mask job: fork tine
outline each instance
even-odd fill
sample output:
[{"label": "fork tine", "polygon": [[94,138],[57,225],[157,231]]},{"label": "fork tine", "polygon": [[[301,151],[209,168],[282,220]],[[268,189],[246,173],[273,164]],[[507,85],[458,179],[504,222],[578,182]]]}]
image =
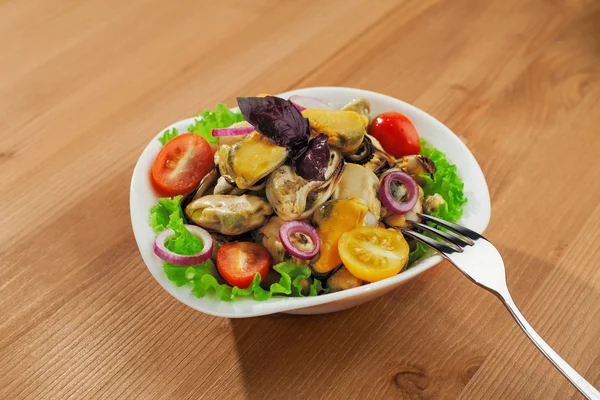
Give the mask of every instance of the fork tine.
[{"label": "fork tine", "polygon": [[419,223],[411,221],[413,227],[417,227],[423,230],[425,230],[443,238],[449,242],[460,247],[471,246],[475,243],[471,239],[467,238],[463,239],[457,236],[449,234],[426,224]]},{"label": "fork tine", "polygon": [[433,239],[422,234],[406,228],[401,228],[402,232],[422,242],[437,251],[443,255],[455,253],[459,253],[463,252],[463,249],[459,247],[455,248],[443,242],[440,242]]},{"label": "fork tine", "polygon": [[453,231],[464,236],[465,237],[473,240],[477,240],[483,238],[483,237],[476,232],[469,229],[463,226],[453,223],[425,214],[420,214],[419,212],[418,216],[425,220],[429,221]]}]

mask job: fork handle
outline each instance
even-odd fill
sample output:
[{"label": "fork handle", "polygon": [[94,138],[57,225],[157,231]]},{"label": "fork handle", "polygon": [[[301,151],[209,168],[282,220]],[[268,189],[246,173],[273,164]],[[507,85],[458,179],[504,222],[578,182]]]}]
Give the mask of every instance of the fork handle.
[{"label": "fork handle", "polygon": [[499,296],[521,328],[529,338],[537,347],[553,364],[588,400],[600,400],[600,392],[596,389],[588,382],[548,345],[536,332],[527,321],[519,310],[509,294],[505,293]]}]

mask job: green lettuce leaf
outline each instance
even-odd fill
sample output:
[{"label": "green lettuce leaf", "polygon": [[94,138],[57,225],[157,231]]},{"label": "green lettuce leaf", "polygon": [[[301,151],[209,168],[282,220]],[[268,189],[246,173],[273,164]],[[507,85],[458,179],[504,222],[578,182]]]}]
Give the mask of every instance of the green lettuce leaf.
[{"label": "green lettuce leaf", "polygon": [[416,246],[415,249],[410,252],[407,267],[407,269],[414,265],[414,263],[415,263],[420,260],[433,253],[429,248],[420,242],[416,242]]},{"label": "green lettuce leaf", "polygon": [[310,285],[308,297],[316,296],[321,293],[325,293],[323,294],[329,293],[330,289],[323,288],[322,283],[319,279],[313,279],[313,283]]},{"label": "green lettuce leaf", "polygon": [[[443,197],[446,203],[441,205],[432,215],[451,222],[457,222],[463,214],[463,206],[467,203],[467,199],[464,193],[464,184],[457,173],[456,166],[450,163],[443,152],[431,146],[423,139],[421,139],[421,154],[431,159],[435,164],[437,169],[433,180],[427,175],[421,175],[426,180],[426,184],[423,189],[426,196],[432,195],[438,193]],[[417,261],[429,255],[432,251],[426,246],[417,241],[415,249],[409,254],[408,269]]]},{"label": "green lettuce leaf", "polygon": [[178,254],[185,255],[190,255],[198,253],[203,249],[203,245],[201,241],[190,233],[184,226],[183,213],[180,206],[182,196],[180,195],[173,198],[160,198],[157,205],[151,208],[150,215],[150,224],[155,232],[157,233],[167,228],[173,229],[175,234],[166,241],[165,246],[170,250]]},{"label": "green lettuce leaf", "polygon": [[[281,276],[280,281],[272,284],[267,291],[260,286],[260,274],[256,274],[251,285],[247,288],[243,289],[225,284],[219,283],[217,270],[213,261],[209,260],[200,265],[191,267],[181,267],[166,263],[163,267],[169,280],[179,287],[189,284],[192,288],[191,292],[194,296],[201,298],[212,292],[222,301],[234,301],[240,297],[251,296],[260,301],[268,300],[274,296],[305,296],[301,294],[303,286],[300,282],[310,276],[310,269],[306,266],[297,265],[290,262],[285,262],[278,264],[273,267]],[[321,282],[316,279],[310,286],[308,296],[315,296],[328,290],[322,288]]]},{"label": "green lettuce leaf", "polygon": [[159,142],[164,146],[168,141],[172,139],[176,136],[178,135],[178,131],[175,127],[170,130],[165,130],[162,135],[162,136],[158,138]]},{"label": "green lettuce leaf", "polygon": [[[216,128],[222,128],[227,127],[237,122],[243,121],[244,119],[241,113],[233,113],[225,104],[219,104],[212,110],[206,110],[199,114],[197,116],[193,124],[188,127],[188,132],[194,133],[201,136],[210,143],[218,143],[218,137],[212,137],[212,130]],[[178,131],[175,127],[164,131],[162,135],[158,138],[159,142],[164,146],[169,141],[178,135]]]},{"label": "green lettuce leaf", "polygon": [[446,203],[440,207],[432,215],[451,222],[457,222],[463,214],[463,206],[467,203],[467,199],[464,194],[464,184],[460,177],[458,176],[456,166],[450,163],[443,152],[431,146],[422,138],[421,143],[422,149],[421,154],[431,159],[435,164],[437,169],[433,180],[427,175],[423,175],[426,181],[426,184],[423,189],[426,196],[438,193],[443,197]]},{"label": "green lettuce leaf", "polygon": [[180,203],[182,196],[177,196],[173,198],[158,198],[158,204],[150,209],[150,224],[154,232],[157,233],[167,228],[168,225],[171,218],[183,220],[183,214],[180,207]]},{"label": "green lettuce leaf", "polygon": [[[234,301],[239,297],[252,296],[257,300],[263,301],[275,296],[289,296],[296,297],[308,295],[315,296],[328,291],[322,287],[321,282],[315,278],[309,286],[307,279],[312,275],[309,267],[305,265],[298,265],[291,262],[284,262],[276,265],[272,268],[281,275],[279,282],[271,284],[268,291],[260,287],[260,274],[256,274],[252,283],[248,288],[243,289],[219,282],[220,276],[212,260],[207,260],[205,263],[190,267],[183,267],[164,262],[163,268],[168,279],[178,287],[189,285],[194,296],[201,298],[212,292],[222,301]],[[203,244],[186,229],[180,204],[182,196],[177,196],[173,198],[160,198],[157,205],[150,210],[150,224],[155,232],[159,232],[167,228],[173,229],[175,233],[165,244],[168,249],[178,254],[187,255],[194,254],[202,250]]]},{"label": "green lettuce leaf", "polygon": [[200,135],[210,143],[218,143],[218,137],[212,137],[212,130],[216,128],[222,128],[227,127],[235,123],[243,121],[244,119],[241,113],[233,113],[225,104],[219,104],[212,110],[206,110],[199,114],[197,119],[188,127],[188,131]]}]

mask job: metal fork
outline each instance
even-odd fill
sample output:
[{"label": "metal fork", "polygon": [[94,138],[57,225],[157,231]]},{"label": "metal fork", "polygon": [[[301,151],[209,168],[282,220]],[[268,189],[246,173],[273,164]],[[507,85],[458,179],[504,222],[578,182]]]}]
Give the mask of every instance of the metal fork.
[{"label": "metal fork", "polygon": [[[600,393],[547,344],[535,331],[526,320],[513,301],[507,287],[505,270],[502,258],[498,251],[486,238],[467,228],[429,215],[419,214],[422,220],[434,223],[446,229],[449,232],[445,232],[423,223],[411,222],[411,228],[401,229],[404,233],[425,244],[439,253],[456,267],[472,281],[500,298],[521,328],[535,345],[572,384],[589,400],[600,400]],[[414,230],[414,227],[427,232],[439,240],[436,240]]]}]

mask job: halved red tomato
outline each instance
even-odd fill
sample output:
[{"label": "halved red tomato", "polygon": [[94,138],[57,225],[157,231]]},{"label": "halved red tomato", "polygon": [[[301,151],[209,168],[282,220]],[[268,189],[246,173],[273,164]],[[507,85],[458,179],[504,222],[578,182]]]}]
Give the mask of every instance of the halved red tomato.
[{"label": "halved red tomato", "polygon": [[157,156],[153,164],[151,172],[153,182],[157,189],[163,193],[171,196],[180,194],[184,194],[192,190],[199,184],[202,179],[213,167],[213,153],[207,141],[200,136],[192,133],[186,133],[175,137],[166,143]]},{"label": "halved red tomato", "polygon": [[243,289],[249,287],[258,271],[261,277],[261,282],[265,279],[269,271],[270,265],[270,257],[269,253],[265,247],[259,244],[252,242],[232,242],[224,245],[217,251],[217,267],[220,274],[229,284]]}]

